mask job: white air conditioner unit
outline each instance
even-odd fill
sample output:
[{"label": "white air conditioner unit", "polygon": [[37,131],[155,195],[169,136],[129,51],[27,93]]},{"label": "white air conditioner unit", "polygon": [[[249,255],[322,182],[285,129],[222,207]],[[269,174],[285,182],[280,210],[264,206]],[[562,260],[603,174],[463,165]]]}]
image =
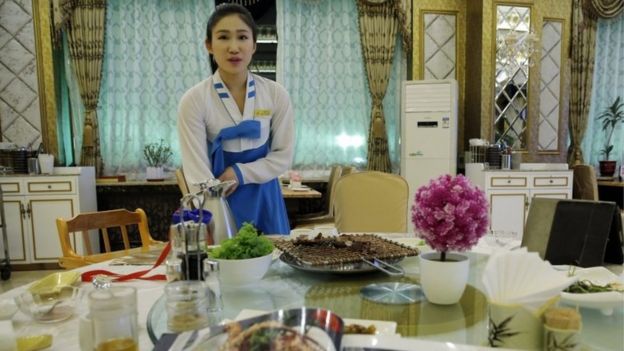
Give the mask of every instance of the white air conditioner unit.
[{"label": "white air conditioner unit", "polygon": [[[432,179],[444,174],[456,175],[458,107],[458,86],[456,80],[422,80],[420,81],[405,81],[402,85],[401,116],[401,175],[408,181],[410,194],[410,204],[408,211],[408,219],[415,192],[419,187],[426,184]],[[408,221],[408,228],[413,231],[411,221]]]}]

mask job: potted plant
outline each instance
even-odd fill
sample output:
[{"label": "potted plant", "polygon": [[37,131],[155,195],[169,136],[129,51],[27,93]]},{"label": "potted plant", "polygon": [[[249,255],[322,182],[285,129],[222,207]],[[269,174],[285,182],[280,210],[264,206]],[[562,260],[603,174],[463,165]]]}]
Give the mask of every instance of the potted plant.
[{"label": "potted plant", "polygon": [[167,163],[173,154],[169,145],[162,139],[157,143],[150,143],[145,145],[143,151],[144,156],[148,165],[146,172],[146,179],[151,180],[159,180],[164,179],[163,165]]},{"label": "potted plant", "polygon": [[616,161],[609,160],[609,156],[614,147],[611,143],[611,138],[618,123],[620,122],[624,123],[624,102],[620,102],[622,97],[618,96],[613,103],[604,110],[597,118],[602,124],[602,130],[606,132],[607,138],[605,142],[604,147],[600,152],[606,156],[604,160],[599,161],[601,175],[607,177],[613,176],[615,171]]},{"label": "potted plant", "polygon": [[438,304],[453,304],[459,301],[467,284],[469,262],[468,257],[451,251],[466,251],[476,244],[487,231],[489,223],[488,203],[484,192],[471,184],[469,180],[462,175],[452,176],[447,174],[432,180],[426,185],[419,188],[416,194],[412,208],[412,220],[417,234],[435,251],[426,253],[420,255],[420,281],[421,287],[426,297],[430,302]]}]

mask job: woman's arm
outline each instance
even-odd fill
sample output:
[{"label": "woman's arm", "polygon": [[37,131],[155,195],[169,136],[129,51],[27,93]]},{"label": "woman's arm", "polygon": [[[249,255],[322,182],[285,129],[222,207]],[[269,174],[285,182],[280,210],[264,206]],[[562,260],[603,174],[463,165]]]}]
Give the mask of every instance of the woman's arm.
[{"label": "woman's arm", "polygon": [[214,177],[211,171],[211,163],[208,156],[206,127],[204,119],[207,113],[205,105],[207,103],[201,98],[204,96],[197,86],[185,93],[180,102],[178,110],[178,118],[177,125],[182,162],[184,174],[191,192],[199,191],[199,187],[194,185]]},{"label": "woman's arm", "polygon": [[241,164],[237,163],[234,167],[241,184],[252,183],[264,183],[277,177],[289,169],[292,163],[295,139],[294,120],[294,112],[287,92],[281,85],[274,83],[269,86],[274,102],[274,112],[271,123],[271,148],[267,156],[250,163]]}]

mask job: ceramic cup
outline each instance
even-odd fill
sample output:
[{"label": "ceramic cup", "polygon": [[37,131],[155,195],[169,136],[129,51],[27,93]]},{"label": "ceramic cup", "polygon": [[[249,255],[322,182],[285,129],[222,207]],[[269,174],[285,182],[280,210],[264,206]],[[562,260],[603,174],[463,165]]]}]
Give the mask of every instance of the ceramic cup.
[{"label": "ceramic cup", "polygon": [[540,316],[537,316],[522,306],[517,304],[500,304],[491,302],[489,306],[489,312],[488,335],[489,346],[516,349],[525,349],[538,350],[542,348],[543,330],[543,323]]},{"label": "ceramic cup", "polygon": [[550,351],[581,351],[581,338],[580,331],[576,330],[554,328],[544,324],[544,329],[543,350]]}]

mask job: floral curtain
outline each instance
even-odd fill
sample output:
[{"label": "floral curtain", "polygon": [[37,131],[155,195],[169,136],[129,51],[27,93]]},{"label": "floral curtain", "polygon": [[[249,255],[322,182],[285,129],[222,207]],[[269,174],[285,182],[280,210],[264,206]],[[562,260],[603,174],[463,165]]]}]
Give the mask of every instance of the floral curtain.
[{"label": "floral curtain", "polygon": [[206,23],[215,6],[213,0],[156,1],[150,0],[109,0],[106,37],[106,51],[104,59],[101,101],[99,109],[102,141],[102,153],[104,160],[104,174],[128,174],[132,177],[140,177],[146,166],[142,151],[145,144],[164,140],[173,148],[175,164],[180,161],[176,129],[177,107],[182,94],[191,87],[209,76],[211,72],[208,54],[204,46]]},{"label": "floral curtain", "polygon": [[80,165],[95,166],[99,175],[101,171],[101,159],[99,150],[98,121],[96,110],[99,98],[103,54],[104,50],[104,37],[106,6],[106,0],[72,0],[71,5],[70,16],[65,28],[67,35],[70,57],[75,77],[77,81],[82,102],[85,108],[85,118],[83,132],[82,155]]},{"label": "floral curtain", "polygon": [[[596,118],[609,106],[613,103],[618,96],[624,99],[624,11],[618,17],[610,19],[598,19],[596,33],[595,68],[593,77],[592,102],[589,112],[587,131],[583,140],[582,147],[588,164],[596,165],[605,156],[600,152],[605,146],[607,137],[606,132],[602,130],[602,124]],[[610,155],[610,160],[616,160],[621,165],[624,160],[624,126],[620,122],[615,129],[610,142],[614,147]]]},{"label": "floral curtain", "polygon": [[375,3],[364,0],[359,0],[357,4],[361,44],[372,102],[371,118],[368,139],[368,169],[386,172],[391,172],[391,167],[388,149],[384,115],[382,104],[389,78],[389,72],[392,66],[392,60],[394,51],[395,39],[399,24],[395,12],[394,1],[386,1],[382,3]]},{"label": "floral curtain", "polygon": [[[318,175],[326,173],[332,164],[351,165],[365,169],[367,156],[366,137],[368,133],[371,109],[371,99],[368,91],[359,35],[356,3],[352,0],[317,1],[277,0],[277,28],[279,41],[277,56],[277,79],[289,92],[295,111],[296,143],[293,167],[307,174]],[[400,83],[402,72],[400,64],[395,64],[389,73],[390,81],[384,101],[384,111],[388,136],[390,159],[398,170],[398,134]],[[394,52],[395,61],[401,62],[400,44]]]},{"label": "floral curtain", "polygon": [[581,145],[587,126],[591,98],[592,80],[594,69],[595,32],[596,22],[595,18],[589,15],[587,9],[583,4],[583,0],[573,0],[572,27],[571,60],[571,87],[570,110],[569,124],[570,134],[570,145],[568,149],[568,163],[571,165],[584,163],[583,150],[582,152]]}]

